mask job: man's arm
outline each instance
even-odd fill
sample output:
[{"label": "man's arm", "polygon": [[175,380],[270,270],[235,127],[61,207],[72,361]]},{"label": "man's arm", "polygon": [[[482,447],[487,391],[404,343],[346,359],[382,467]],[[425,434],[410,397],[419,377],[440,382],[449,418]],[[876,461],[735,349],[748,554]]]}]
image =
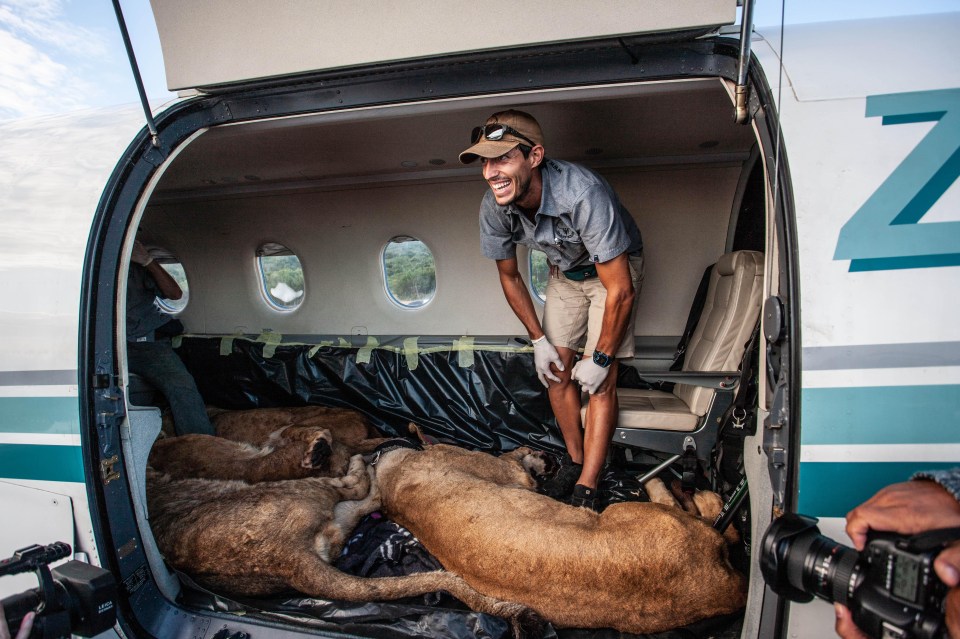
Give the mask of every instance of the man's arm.
[{"label": "man's arm", "polygon": [[182,290],[172,276],[156,261],[151,261],[145,268],[154,280],[159,288],[163,298],[173,300],[179,300],[182,296]]},{"label": "man's arm", "polygon": [[546,338],[536,314],[531,298],[519,272],[516,257],[496,261],[502,287],[507,301],[518,318],[522,322],[533,342],[535,368],[539,379],[545,388],[549,388],[549,380],[560,383],[560,378],[553,372],[552,367],[564,372],[564,365],[556,349]]},{"label": "man's arm", "polygon": [[610,355],[615,355],[627,331],[635,294],[630,274],[628,256],[624,253],[606,262],[596,264],[598,276],[607,293],[600,335],[595,349]]},{"label": "man's arm", "polygon": [[162,296],[166,299],[177,300],[182,297],[182,290],[173,278],[159,263],[155,261],[146,248],[138,239],[134,244],[131,260],[144,268],[154,281],[159,289]]},{"label": "man's arm", "polygon": [[532,340],[536,340],[543,336],[544,334],[529,293],[519,271],[517,257],[496,260],[501,285],[507,301],[514,313],[524,326]]}]

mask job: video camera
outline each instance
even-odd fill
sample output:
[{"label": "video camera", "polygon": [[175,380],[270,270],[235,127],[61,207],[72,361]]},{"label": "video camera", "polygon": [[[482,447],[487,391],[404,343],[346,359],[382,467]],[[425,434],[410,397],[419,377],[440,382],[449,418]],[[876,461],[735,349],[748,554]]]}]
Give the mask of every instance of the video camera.
[{"label": "video camera", "polygon": [[863,551],[859,552],[821,535],[815,518],[788,513],[775,520],[763,538],[760,561],[763,577],[774,592],[791,600],[804,603],[812,600],[814,595],[830,603],[837,602],[849,608],[854,622],[868,636],[886,639],[934,638],[947,637],[944,619],[944,601],[948,589],[934,572],[933,562],[945,545],[960,538],[960,529],[935,530],[909,537],[871,531]]},{"label": "video camera", "polygon": [[72,555],[72,548],[67,543],[57,542],[47,546],[33,545],[16,551],[12,557],[0,561],[0,576],[36,571],[40,587],[1,600],[12,636],[17,633],[25,615],[32,610],[37,613],[29,639],[57,639],[75,634],[86,637],[92,637],[113,627],[116,619],[114,603],[116,595],[116,583],[110,572],[74,559],[52,569],[47,565]]}]

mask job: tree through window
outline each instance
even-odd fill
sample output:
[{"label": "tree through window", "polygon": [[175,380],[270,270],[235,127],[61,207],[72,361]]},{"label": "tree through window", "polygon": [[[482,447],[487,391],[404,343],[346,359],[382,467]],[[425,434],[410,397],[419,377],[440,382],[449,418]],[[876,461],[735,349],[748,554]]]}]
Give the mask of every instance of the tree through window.
[{"label": "tree through window", "polygon": [[396,236],[388,242],[383,252],[383,271],[387,292],[393,301],[406,308],[417,308],[425,305],[434,297],[436,286],[436,270],[434,258],[428,247],[418,239],[408,236]]}]

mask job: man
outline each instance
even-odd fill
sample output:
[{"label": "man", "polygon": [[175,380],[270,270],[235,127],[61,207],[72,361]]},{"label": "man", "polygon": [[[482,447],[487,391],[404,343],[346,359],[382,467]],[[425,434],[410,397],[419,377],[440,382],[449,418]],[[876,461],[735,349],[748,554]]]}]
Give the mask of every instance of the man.
[{"label": "man", "polygon": [[[960,467],[947,470],[917,472],[910,481],[895,484],[885,487],[868,500],[847,514],[846,532],[858,550],[863,551],[868,530],[895,532],[904,535],[911,535],[942,528],[960,527]],[[945,604],[945,618],[950,639],[960,639],[960,542],[954,542],[941,551],[934,562],[934,572],[949,588]],[[866,635],[854,624],[850,611],[840,604],[835,604],[837,634],[846,639],[866,639]]]},{"label": "man", "polygon": [[131,372],[143,377],[166,397],[172,411],[176,436],[196,433],[214,435],[214,429],[206,413],[205,405],[193,378],[171,346],[170,336],[181,333],[182,325],[158,307],[156,301],[158,296],[168,299],[179,300],[183,292],[177,283],[150,254],[140,242],[135,241],[127,287],[127,343],[128,365]]},{"label": "man", "polygon": [[[597,485],[618,415],[616,389],[617,359],[634,356],[634,323],[643,271],[641,235],[633,219],[606,180],[583,166],[545,158],[541,126],[530,114],[510,109],[491,116],[471,137],[472,146],[459,155],[464,164],[481,158],[484,178],[490,186],[480,207],[481,248],[485,256],[496,261],[504,296],[533,341],[536,373],[547,390],[567,451],[556,476],[545,492],[575,505],[596,508]],[[516,256],[517,243],[544,251],[551,266],[542,327],[529,293],[521,277]],[[583,432],[580,417],[580,391],[574,380],[590,395]],[[580,347],[585,348],[582,359],[577,357]]]}]

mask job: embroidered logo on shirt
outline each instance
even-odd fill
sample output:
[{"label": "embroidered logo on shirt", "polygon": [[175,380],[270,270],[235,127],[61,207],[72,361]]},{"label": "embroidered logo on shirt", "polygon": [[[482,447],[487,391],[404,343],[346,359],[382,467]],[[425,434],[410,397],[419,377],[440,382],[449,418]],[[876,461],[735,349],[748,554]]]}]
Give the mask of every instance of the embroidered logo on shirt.
[{"label": "embroidered logo on shirt", "polygon": [[555,237],[560,240],[567,241],[578,241],[578,234],[572,229],[560,222],[557,222],[555,226]]}]

